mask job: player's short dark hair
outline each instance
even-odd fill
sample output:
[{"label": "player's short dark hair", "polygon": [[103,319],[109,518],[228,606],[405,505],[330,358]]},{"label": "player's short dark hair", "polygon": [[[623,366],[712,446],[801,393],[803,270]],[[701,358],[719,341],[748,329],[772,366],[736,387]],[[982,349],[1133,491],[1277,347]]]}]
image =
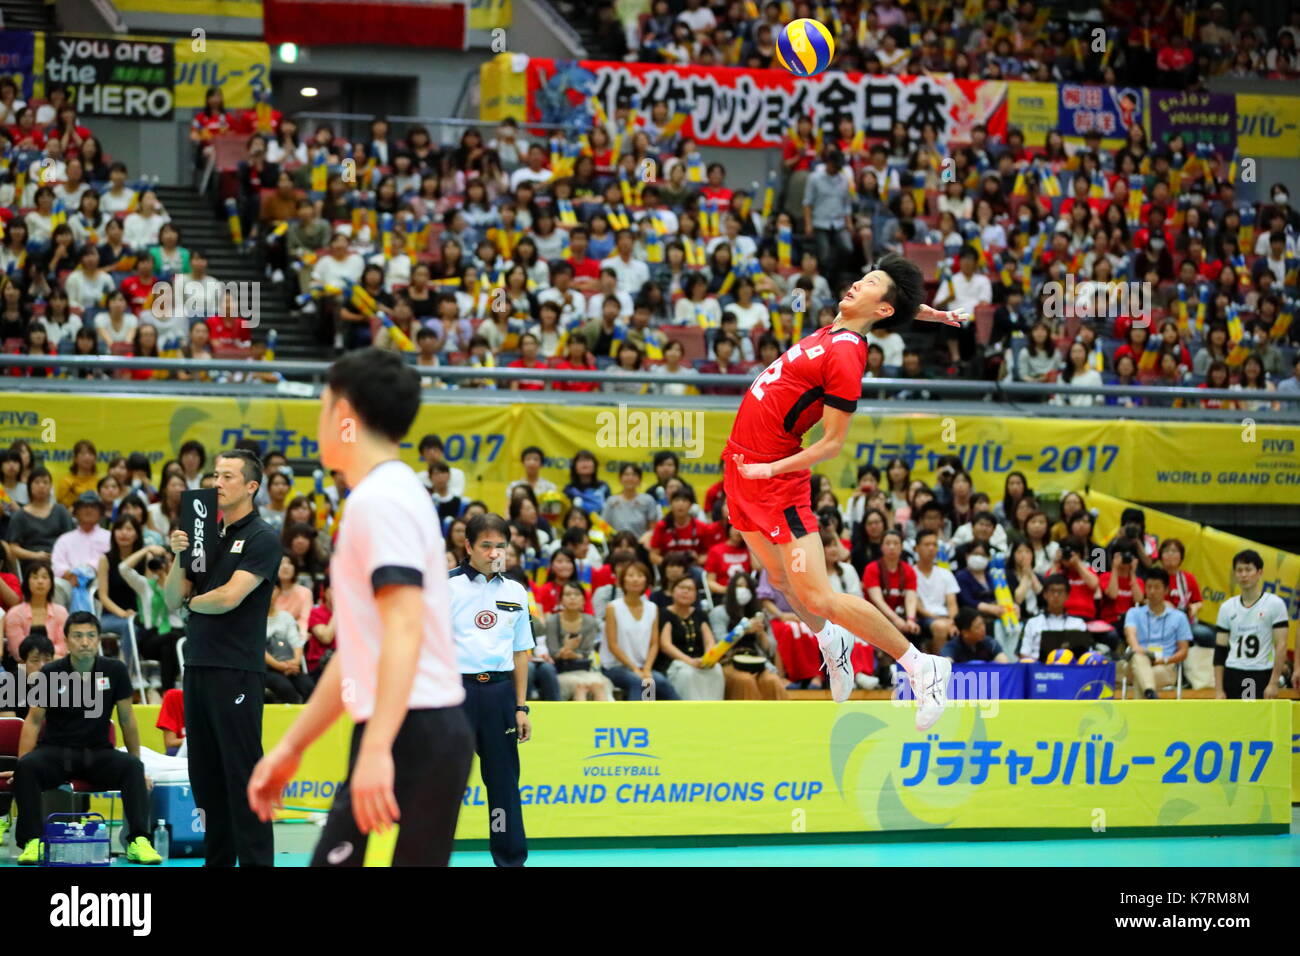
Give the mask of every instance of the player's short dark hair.
[{"label": "player's short dark hair", "polygon": [[220,452],[214,458],[214,467],[217,459],[235,459],[241,461],[241,471],[245,482],[256,482],[259,490],[263,487],[263,465],[259,455],[242,448],[232,448],[232,449]]},{"label": "player's short dark hair", "polygon": [[1162,567],[1158,566],[1154,566],[1146,570],[1145,577],[1148,583],[1152,580],[1160,580],[1167,588],[1170,582],[1170,578],[1168,572]]},{"label": "player's short dark hair", "polygon": [[377,432],[393,442],[399,442],[412,426],[419,408],[421,385],[419,374],[395,351],[370,347],[349,353],[332,364],[327,373],[327,384],[335,397],[346,396],[359,415],[364,426]]},{"label": "player's short dark hair", "polygon": [[1257,570],[1262,570],[1264,566],[1264,562],[1260,554],[1256,551],[1252,549],[1246,549],[1237,553],[1234,557],[1232,563],[1234,568],[1239,564],[1246,564],[1254,566]]},{"label": "player's short dark hair", "polygon": [[977,619],[981,616],[979,611],[973,607],[966,606],[959,608],[955,619],[955,623],[959,631],[965,631],[969,630]]},{"label": "player's short dark hair", "polygon": [[472,517],[466,527],[466,542],[469,546],[473,546],[480,536],[488,532],[494,532],[500,534],[508,541],[510,537],[508,523],[501,517],[490,512]]},{"label": "player's short dark hair", "polygon": [[24,661],[34,652],[53,658],[55,654],[55,649],[51,639],[47,635],[40,633],[32,633],[22,641],[19,648],[18,661]]},{"label": "player's short dark hair", "polygon": [[873,323],[873,328],[888,329],[906,324],[914,318],[923,298],[924,284],[920,268],[914,262],[892,253],[884,256],[875,264],[874,269],[885,273],[891,280],[890,287],[881,297],[895,309],[891,316]]},{"label": "player's short dark hair", "polygon": [[77,611],[70,614],[64,625],[64,630],[65,634],[70,634],[73,628],[78,625],[88,624],[92,624],[95,628],[97,635],[103,632],[99,619],[92,613],[88,611]]}]

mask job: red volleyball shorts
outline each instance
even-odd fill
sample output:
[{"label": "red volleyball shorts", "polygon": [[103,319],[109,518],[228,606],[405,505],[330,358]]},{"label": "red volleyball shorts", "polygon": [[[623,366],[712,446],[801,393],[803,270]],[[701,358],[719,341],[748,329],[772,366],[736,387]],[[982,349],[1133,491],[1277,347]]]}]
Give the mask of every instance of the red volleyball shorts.
[{"label": "red volleyball shorts", "polygon": [[764,460],[728,441],[724,454],[724,488],[730,523],[742,532],[759,532],[772,544],[783,544],[819,530],[819,525],[811,507],[811,471],[807,470],[782,474],[768,479],[756,480],[744,478],[732,455],[741,454],[747,463]]}]

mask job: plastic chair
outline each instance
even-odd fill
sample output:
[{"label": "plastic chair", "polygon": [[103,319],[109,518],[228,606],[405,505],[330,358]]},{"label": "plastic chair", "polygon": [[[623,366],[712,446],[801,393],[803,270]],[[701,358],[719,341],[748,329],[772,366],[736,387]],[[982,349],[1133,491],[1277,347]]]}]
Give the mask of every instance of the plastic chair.
[{"label": "plastic chair", "polygon": [[705,329],[697,326],[666,326],[661,329],[669,341],[679,342],[684,349],[683,364],[689,365],[707,356],[707,349],[705,343]]},{"label": "plastic chair", "polygon": [[937,280],[939,267],[946,257],[945,249],[939,244],[932,245],[917,243],[904,243],[904,256],[920,267],[924,281],[931,282]]}]

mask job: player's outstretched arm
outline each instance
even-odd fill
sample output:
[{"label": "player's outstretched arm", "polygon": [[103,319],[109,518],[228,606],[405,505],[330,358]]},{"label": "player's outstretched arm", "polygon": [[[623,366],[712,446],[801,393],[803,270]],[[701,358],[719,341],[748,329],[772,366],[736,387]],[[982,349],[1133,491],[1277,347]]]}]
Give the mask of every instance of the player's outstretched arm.
[{"label": "player's outstretched arm", "polygon": [[954,327],[961,327],[970,320],[971,316],[962,310],[939,311],[928,305],[922,304],[918,308],[915,318],[918,321],[931,321]]},{"label": "player's outstretched arm", "polygon": [[816,464],[838,457],[846,440],[852,415],[826,405],[822,419],[822,437],[795,455],[770,463],[746,463],[742,455],[733,456],[743,476],[748,479],[765,479],[777,475],[809,468]]}]

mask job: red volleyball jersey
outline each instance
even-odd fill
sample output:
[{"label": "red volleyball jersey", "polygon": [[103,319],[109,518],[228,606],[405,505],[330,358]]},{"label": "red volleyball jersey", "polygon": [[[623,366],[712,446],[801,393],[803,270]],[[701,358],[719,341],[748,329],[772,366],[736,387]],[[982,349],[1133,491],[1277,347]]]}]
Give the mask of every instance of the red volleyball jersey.
[{"label": "red volleyball jersey", "polygon": [[803,434],[821,419],[825,405],[850,413],[856,410],[867,360],[867,341],[861,334],[848,329],[827,326],[803,338],[757,377],[745,394],[733,424],[731,442],[760,459],[774,461],[799,452]]}]

